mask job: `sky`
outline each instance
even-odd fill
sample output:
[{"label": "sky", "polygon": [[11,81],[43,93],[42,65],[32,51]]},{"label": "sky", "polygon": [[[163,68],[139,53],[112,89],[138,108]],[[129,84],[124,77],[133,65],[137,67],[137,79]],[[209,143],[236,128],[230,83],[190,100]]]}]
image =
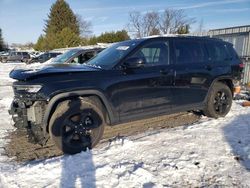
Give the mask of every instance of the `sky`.
[{"label": "sky", "polygon": [[[191,26],[191,30],[195,31],[198,27],[198,23],[203,19],[204,28],[205,30],[244,25],[250,25],[250,0],[167,0],[66,0],[69,4],[73,11],[92,23],[92,28],[93,34],[98,35],[106,31],[114,31],[124,29],[128,23],[129,17],[129,12],[134,11],[138,11],[143,14],[152,11],[157,11],[162,12],[165,8],[183,9],[190,18],[194,18],[197,22]],[[36,42],[38,38],[43,32],[44,25],[48,15],[51,6],[56,0],[0,0],[0,27],[2,31],[4,39],[8,44],[15,43],[19,43]]]}]

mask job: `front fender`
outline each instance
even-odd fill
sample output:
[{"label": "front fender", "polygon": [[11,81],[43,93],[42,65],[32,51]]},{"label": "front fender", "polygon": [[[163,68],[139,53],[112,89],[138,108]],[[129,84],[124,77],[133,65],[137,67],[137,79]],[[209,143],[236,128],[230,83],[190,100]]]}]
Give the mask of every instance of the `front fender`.
[{"label": "front fender", "polygon": [[115,124],[119,121],[119,117],[118,112],[115,111],[110,104],[105,95],[101,92],[97,90],[84,90],[80,91],[73,91],[61,93],[54,96],[50,99],[44,115],[43,126],[45,132],[43,133],[47,134],[48,132],[48,127],[50,118],[57,106],[59,102],[60,102],[69,98],[84,96],[97,96],[101,101],[104,105],[107,111],[109,119],[109,123],[110,125]]}]

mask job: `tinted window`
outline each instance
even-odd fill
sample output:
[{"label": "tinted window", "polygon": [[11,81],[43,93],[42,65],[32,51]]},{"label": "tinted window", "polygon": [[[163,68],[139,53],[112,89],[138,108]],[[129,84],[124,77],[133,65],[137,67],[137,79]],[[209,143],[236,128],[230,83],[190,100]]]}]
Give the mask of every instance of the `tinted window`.
[{"label": "tinted window", "polygon": [[150,65],[159,64],[169,64],[168,58],[169,56],[169,47],[168,42],[154,42],[152,43],[147,45],[138,50],[133,56],[134,57],[142,58],[145,63],[146,64]]},{"label": "tinted window", "polygon": [[50,57],[55,57],[59,55],[58,53],[52,53],[51,52]]},{"label": "tinted window", "polygon": [[226,49],[226,45],[224,43],[214,42],[209,42],[206,44],[209,55],[209,60],[214,61],[224,61],[230,59],[229,55],[228,54]]},{"label": "tinted window", "polygon": [[47,53],[43,54],[43,58],[46,59],[50,58],[49,57],[49,55],[50,54]]},{"label": "tinted window", "polygon": [[197,41],[185,40],[179,40],[175,41],[175,48],[176,62],[179,63],[195,63],[202,62],[206,61],[206,55],[203,43]]},{"label": "tinted window", "polygon": [[239,59],[239,58],[234,48],[233,49],[233,45],[227,44],[226,47],[227,45],[227,49],[230,59]]}]

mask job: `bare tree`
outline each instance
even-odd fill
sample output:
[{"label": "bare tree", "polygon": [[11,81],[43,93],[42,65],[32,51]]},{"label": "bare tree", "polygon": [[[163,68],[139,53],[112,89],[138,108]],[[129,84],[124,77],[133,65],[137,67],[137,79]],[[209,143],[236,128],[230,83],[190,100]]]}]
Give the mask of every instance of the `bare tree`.
[{"label": "bare tree", "polygon": [[175,17],[175,11],[172,9],[166,9],[162,15],[161,14],[159,26],[160,26],[160,30],[163,34],[167,34],[172,32],[170,31],[174,29],[172,29]]},{"label": "bare tree", "polygon": [[204,27],[204,23],[203,19],[201,19],[198,24],[197,32],[200,33],[204,32],[205,31]]},{"label": "bare tree", "polygon": [[158,28],[159,24],[159,14],[156,12],[150,12],[146,13],[143,17],[143,24],[144,36],[148,36],[160,34],[160,32]]},{"label": "bare tree", "polygon": [[76,14],[78,25],[79,23],[79,27],[81,36],[85,37],[89,37],[92,33],[92,24],[91,22],[84,19],[83,19],[81,15],[77,14]]},{"label": "bare tree", "polygon": [[195,22],[194,18],[189,18],[184,11],[185,10],[166,9],[163,13],[155,12],[149,12],[145,14],[141,14],[140,12],[130,12],[129,17],[129,22],[128,27],[129,32],[134,34],[137,37],[142,37],[161,34],[178,33],[181,29],[181,33],[185,31],[184,30],[183,28],[189,28],[185,30],[188,32],[191,24],[195,23]]},{"label": "bare tree", "polygon": [[135,36],[136,37],[143,37],[153,35],[160,34],[160,32],[158,28],[159,24],[159,14],[156,12],[149,12],[143,15],[139,12],[135,11],[136,12],[131,12],[129,15],[129,25],[128,23],[129,32],[133,33]]},{"label": "bare tree", "polygon": [[134,33],[132,34],[136,36],[134,37],[139,37],[137,38],[143,37],[142,18],[142,14],[141,16],[140,12],[134,11],[135,12],[130,12],[129,15],[129,22],[128,27],[129,32]]},{"label": "bare tree", "polygon": [[162,34],[169,34],[169,33],[173,34],[177,33],[177,32],[179,29],[180,28],[186,27],[187,25],[189,26],[194,23],[195,23],[195,19],[193,18],[189,18],[184,11],[185,10],[171,9],[166,9],[162,15],[161,14],[160,25],[160,30]]}]

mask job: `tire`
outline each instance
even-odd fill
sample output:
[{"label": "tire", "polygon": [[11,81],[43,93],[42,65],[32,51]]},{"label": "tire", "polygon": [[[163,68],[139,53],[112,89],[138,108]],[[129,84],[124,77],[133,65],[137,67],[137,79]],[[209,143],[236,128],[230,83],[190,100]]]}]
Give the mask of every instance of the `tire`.
[{"label": "tire", "polygon": [[91,98],[85,97],[87,98],[81,98],[70,100],[64,101],[59,104],[52,116],[49,123],[49,131],[50,137],[58,148],[65,153],[70,154],[74,154],[78,153],[87,149],[91,149],[96,146],[102,137],[104,130],[105,125],[105,121],[104,117],[105,111],[103,106],[101,102],[97,99],[93,97]]},{"label": "tire", "polygon": [[214,84],[208,96],[205,109],[203,111],[204,114],[209,117],[216,118],[223,117],[227,115],[231,108],[232,104],[232,93],[229,87],[226,85],[220,82],[218,82]]}]

